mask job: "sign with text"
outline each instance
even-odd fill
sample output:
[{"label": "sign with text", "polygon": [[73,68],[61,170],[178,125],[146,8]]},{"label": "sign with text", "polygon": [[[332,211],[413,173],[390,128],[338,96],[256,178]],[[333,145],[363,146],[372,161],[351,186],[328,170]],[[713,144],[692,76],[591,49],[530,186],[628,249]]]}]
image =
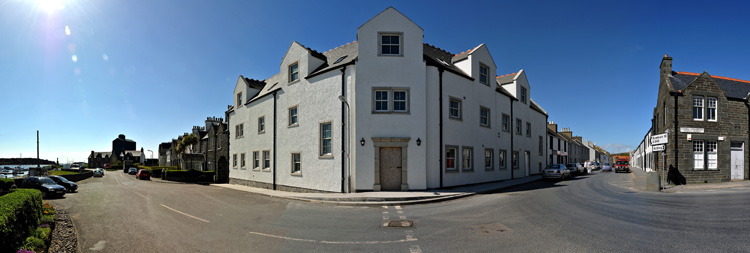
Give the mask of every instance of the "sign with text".
[{"label": "sign with text", "polygon": [[680,132],[689,133],[704,133],[704,128],[695,128],[685,127],[681,127],[680,130]]},{"label": "sign with text", "polygon": [[664,133],[666,134],[653,135],[651,138],[651,144],[654,145],[660,144],[664,144],[668,143],[668,134]]},{"label": "sign with text", "polygon": [[654,145],[656,146],[652,146],[652,151],[654,152],[661,151],[665,151],[665,145]]}]

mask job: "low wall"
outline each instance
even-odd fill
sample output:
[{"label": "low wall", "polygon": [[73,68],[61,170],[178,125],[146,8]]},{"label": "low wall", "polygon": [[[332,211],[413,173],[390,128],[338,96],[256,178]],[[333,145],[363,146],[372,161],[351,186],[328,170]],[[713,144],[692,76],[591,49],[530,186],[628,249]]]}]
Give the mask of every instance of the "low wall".
[{"label": "low wall", "polygon": [[80,171],[78,170],[69,170],[72,171],[77,171],[82,173],[77,174],[67,175],[60,175],[63,177],[71,181],[77,182],[91,177],[93,176],[93,171],[89,170]]}]

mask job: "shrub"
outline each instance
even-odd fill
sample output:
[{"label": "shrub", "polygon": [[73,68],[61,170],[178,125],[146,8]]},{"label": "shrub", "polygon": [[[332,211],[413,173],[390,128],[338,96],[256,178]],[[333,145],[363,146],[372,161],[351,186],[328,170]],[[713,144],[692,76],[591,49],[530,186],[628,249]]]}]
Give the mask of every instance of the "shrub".
[{"label": "shrub", "polygon": [[41,251],[45,250],[45,240],[34,236],[30,236],[29,238],[28,236],[24,242],[23,248],[34,251]]},{"label": "shrub", "polygon": [[198,182],[204,182],[213,181],[214,171],[199,171],[192,169],[188,170],[166,170],[166,177],[176,179],[179,181]]},{"label": "shrub", "polygon": [[31,232],[38,227],[42,213],[42,199],[40,191],[33,189],[18,189],[0,197],[0,244],[11,249],[19,248],[24,242],[24,238],[28,237]]},{"label": "shrub", "polygon": [[15,180],[13,179],[4,178],[0,178],[0,191],[4,192],[8,192],[15,184]]}]

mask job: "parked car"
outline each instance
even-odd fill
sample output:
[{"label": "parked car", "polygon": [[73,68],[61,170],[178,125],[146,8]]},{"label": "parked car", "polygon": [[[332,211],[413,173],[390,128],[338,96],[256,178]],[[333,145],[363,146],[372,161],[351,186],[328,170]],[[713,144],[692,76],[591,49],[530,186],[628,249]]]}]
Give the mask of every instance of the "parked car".
[{"label": "parked car", "polygon": [[51,176],[47,176],[51,179],[57,184],[66,188],[67,192],[74,192],[77,190],[78,186],[77,184],[73,182],[68,180],[67,178],[60,176],[53,175]]},{"label": "parked car", "polygon": [[95,177],[102,177],[104,173],[104,170],[102,168],[98,168],[94,170],[93,175]]},{"label": "parked car", "polygon": [[137,172],[136,177],[138,179],[149,179],[150,181],[150,171],[146,169],[141,169]]},{"label": "parked car", "polygon": [[136,169],[138,168],[132,167],[130,169],[129,167],[128,174],[134,175],[137,174],[138,170]]},{"label": "parked car", "polygon": [[604,164],[601,170],[603,172],[612,172],[612,167],[608,164]]},{"label": "parked car", "polygon": [[586,170],[583,167],[583,166],[577,163],[568,163],[570,164],[566,164],[566,166],[570,171],[572,175],[586,174]]},{"label": "parked car", "polygon": [[111,165],[107,163],[106,164],[105,163],[103,167],[105,168],[103,169],[111,169]]},{"label": "parked car", "polygon": [[597,163],[594,163],[596,167],[596,170],[600,170],[604,168],[603,167],[601,163],[595,162]]},{"label": "parked car", "polygon": [[570,171],[565,165],[561,164],[551,164],[546,167],[543,171],[542,176],[543,179],[549,179],[547,178],[558,179],[563,180],[570,177]]},{"label": "parked car", "polygon": [[629,167],[628,160],[624,159],[618,159],[618,160],[615,164],[615,172],[618,173],[621,171],[624,172],[630,173]]},{"label": "parked car", "polygon": [[52,179],[45,177],[37,177],[33,176],[25,178],[22,182],[21,187],[28,188],[40,190],[44,199],[51,196],[55,196],[60,197],[64,196],[66,190],[65,187],[56,184]]}]

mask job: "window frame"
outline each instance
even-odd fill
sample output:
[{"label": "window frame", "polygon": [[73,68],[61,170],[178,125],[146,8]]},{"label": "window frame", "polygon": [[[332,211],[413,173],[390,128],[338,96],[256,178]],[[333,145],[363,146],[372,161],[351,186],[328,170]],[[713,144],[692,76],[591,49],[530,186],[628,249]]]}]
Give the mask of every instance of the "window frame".
[{"label": "window frame", "polygon": [[524,87],[522,86],[520,90],[520,101],[525,104],[527,104],[528,96],[528,90]]},{"label": "window frame", "polygon": [[[319,125],[319,150],[318,154],[320,158],[332,158],[333,156],[333,133],[334,133],[332,121],[327,121],[325,122],[321,122]],[[330,126],[330,137],[326,138],[329,140],[329,149],[330,149],[328,153],[324,153],[325,145],[324,128],[325,124]]]},{"label": "window frame", "polygon": [[259,134],[264,133],[265,133],[265,116],[262,116],[258,117],[258,122],[257,129]]},{"label": "window frame", "polygon": [[[294,174],[301,174],[301,152],[292,152],[291,155],[291,173]],[[297,156],[297,160],[295,160],[295,155]]]},{"label": "window frame", "polygon": [[[300,81],[300,76],[299,61],[296,61],[288,65],[288,84],[292,84]],[[296,72],[292,72],[292,67],[293,67],[296,66]],[[298,76],[294,79],[293,80],[293,75],[295,74]]]},{"label": "window frame", "polygon": [[[373,88],[373,113],[387,113],[391,111],[390,108],[390,90],[386,88]],[[378,92],[384,92],[386,96],[385,100],[382,99],[378,100],[377,97]],[[382,109],[379,110],[377,107],[378,103],[384,103],[386,108],[384,110]]]},{"label": "window frame", "polygon": [[[404,48],[403,44],[404,40],[403,32],[379,32],[377,37],[378,43],[378,56],[391,56],[402,57],[404,54]],[[399,40],[398,44],[388,43],[390,44],[383,44],[383,36],[398,36]],[[383,46],[389,46],[391,47],[395,45],[398,48],[399,52],[398,54],[391,54],[393,53],[385,54],[383,52]]]},{"label": "window frame", "polygon": [[500,149],[498,154],[499,168],[502,169],[507,169],[507,150],[501,149]]},{"label": "window frame", "polygon": [[[410,101],[411,103],[410,94],[410,87],[372,87],[372,97],[371,110],[373,114],[410,114]],[[405,92],[404,100],[395,100],[396,92]],[[404,110],[396,110],[396,103],[404,103]],[[387,96],[386,99],[378,99],[378,92],[383,92]],[[378,109],[378,104],[380,103],[384,104],[387,107],[384,109]]]},{"label": "window frame", "polygon": [[[445,161],[444,170],[447,172],[456,172],[458,171],[457,160],[458,146],[449,145],[445,145]],[[449,158],[453,160],[453,164],[452,162],[453,167],[448,167],[448,162]],[[448,156],[450,150],[454,151],[453,152],[453,156],[452,158]]]},{"label": "window frame", "polygon": [[[462,120],[462,100],[458,98],[452,97],[450,97],[449,100],[449,114],[448,114],[450,119],[461,120]],[[458,107],[455,109],[457,113],[457,117],[452,114],[453,109],[454,110],[451,103],[453,102],[457,102]]]},{"label": "window frame", "polygon": [[[391,108],[393,113],[408,113],[409,111],[409,89],[403,88],[392,88],[391,91],[391,98],[392,104]],[[396,92],[404,92],[404,99],[402,100],[396,100]],[[396,108],[396,104],[397,102],[402,103],[404,103],[404,110],[397,110]]]},{"label": "window frame", "polygon": [[[719,161],[718,156],[718,141],[714,140],[710,141],[705,141],[704,148],[705,152],[704,159],[706,164],[705,165],[705,170],[718,170],[718,165]],[[715,159],[714,157],[715,162],[714,167],[712,167],[710,161],[712,160],[709,155],[715,155]]]},{"label": "window frame", "polygon": [[[705,120],[705,97],[703,96],[698,95],[694,95],[692,99],[692,115],[693,121],[701,121]],[[700,99],[700,106],[697,106],[697,102],[699,102],[695,99]],[[700,114],[699,118],[696,117],[696,112]],[[701,108],[697,111],[696,110],[697,108]]]},{"label": "window frame", "polygon": [[242,93],[244,92],[238,92],[237,95],[237,107],[240,107],[242,104]]},{"label": "window frame", "polygon": [[245,154],[244,152],[240,154],[240,168],[242,169],[246,169],[246,162],[245,164],[246,152]]},{"label": "window frame", "polygon": [[[485,148],[484,163],[485,170],[490,171],[494,170],[494,149],[490,148]],[[489,160],[489,168],[488,165],[488,158]],[[489,158],[488,156],[489,153]]]},{"label": "window frame", "polygon": [[262,170],[265,171],[270,171],[271,163],[271,157],[270,150],[262,150]]},{"label": "window frame", "polygon": [[516,118],[516,134],[519,135],[523,135],[523,130],[522,125],[523,121],[519,118]]},{"label": "window frame", "polygon": [[[717,122],[718,120],[718,98],[716,97],[706,97],[705,104],[704,103],[706,112],[705,117],[707,121],[712,122]],[[713,119],[710,118],[709,113],[710,115],[712,108],[713,110]],[[711,105],[711,100],[713,100],[713,108]]]},{"label": "window frame", "polygon": [[258,151],[253,151],[253,168],[251,169],[258,170],[260,169],[260,152]]},{"label": "window frame", "polygon": [[[461,149],[462,154],[461,165],[461,170],[464,171],[474,171],[474,164],[473,147],[465,146],[464,145]],[[467,150],[468,152],[468,156],[467,158],[465,154]]]},{"label": "window frame", "polygon": [[233,155],[233,169],[237,169],[238,168],[237,165],[237,155],[235,152]]},{"label": "window frame", "polygon": [[532,136],[531,131],[531,124],[530,122],[526,122],[526,135],[527,137],[531,137]]},{"label": "window frame", "polygon": [[513,169],[519,169],[519,151],[513,151],[512,154],[512,161],[511,161]]},{"label": "window frame", "polygon": [[[490,68],[486,65],[480,62],[479,65],[479,82],[485,85],[489,86],[489,74]],[[482,70],[484,69],[486,73],[482,74]],[[484,77],[484,82],[482,81],[482,77]]]},{"label": "window frame", "polygon": [[[706,170],[706,166],[705,147],[705,142],[702,140],[693,140],[692,142],[693,166],[693,170]],[[696,158],[697,154],[701,156],[700,163],[698,163]],[[700,167],[697,167],[698,164],[700,164]],[[698,147],[697,144],[701,144]],[[701,150],[696,150],[699,149]]]},{"label": "window frame", "polygon": [[[298,126],[299,124],[299,120],[298,116],[299,110],[298,105],[294,105],[294,106],[288,108],[288,126],[291,127]],[[294,110],[294,113],[292,113],[292,110]]]},{"label": "window frame", "polygon": [[511,117],[507,114],[503,113],[502,116],[501,122],[502,126],[502,130],[506,132],[510,132],[511,122]]},{"label": "window frame", "polygon": [[[491,128],[491,109],[480,105],[480,112],[479,116],[480,122],[480,126],[485,127]],[[482,113],[485,112],[486,110],[486,116],[482,116]],[[482,123],[483,118],[486,122],[484,123]]]},{"label": "window frame", "polygon": [[539,138],[539,153],[537,154],[542,155],[543,155],[543,149],[544,143],[543,136],[540,135]]}]

